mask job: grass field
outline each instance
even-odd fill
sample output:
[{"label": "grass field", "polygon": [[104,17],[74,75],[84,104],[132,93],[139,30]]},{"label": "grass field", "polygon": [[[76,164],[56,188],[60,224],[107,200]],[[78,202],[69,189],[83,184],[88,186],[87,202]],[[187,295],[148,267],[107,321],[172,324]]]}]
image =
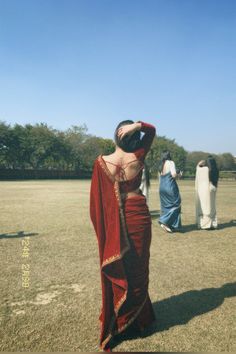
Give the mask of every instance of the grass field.
[{"label": "grass field", "polygon": [[[101,302],[101,294],[97,242],[89,217],[89,181],[22,181],[22,182],[0,182],[0,264],[1,268],[0,327],[0,351],[98,351],[99,325],[98,319]],[[157,223],[157,214],[159,210],[159,200],[157,192],[157,183],[153,180],[150,199],[150,209],[153,213],[153,234],[150,263],[150,296],[153,302],[157,320],[156,324],[145,338],[128,339],[116,345],[115,351],[191,351],[236,351],[235,316],[235,305],[236,287],[235,283],[236,200],[236,182],[220,182],[217,194],[217,208],[220,227],[215,231],[197,231],[194,224],[194,182],[179,181],[182,198],[182,210],[183,232],[172,235],[166,234]]]}]

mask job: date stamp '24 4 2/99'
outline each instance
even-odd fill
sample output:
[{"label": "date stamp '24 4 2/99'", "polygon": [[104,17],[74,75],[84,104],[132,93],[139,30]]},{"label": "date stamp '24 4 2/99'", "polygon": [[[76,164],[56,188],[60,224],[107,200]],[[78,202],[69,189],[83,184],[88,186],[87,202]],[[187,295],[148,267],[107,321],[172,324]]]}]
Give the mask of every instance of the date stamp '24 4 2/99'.
[{"label": "date stamp '24 4 2/99'", "polygon": [[29,288],[30,284],[30,266],[29,262],[30,254],[30,238],[31,237],[27,236],[22,240],[22,258],[26,260],[25,261],[22,265],[21,267],[22,273],[22,287],[27,288]]}]

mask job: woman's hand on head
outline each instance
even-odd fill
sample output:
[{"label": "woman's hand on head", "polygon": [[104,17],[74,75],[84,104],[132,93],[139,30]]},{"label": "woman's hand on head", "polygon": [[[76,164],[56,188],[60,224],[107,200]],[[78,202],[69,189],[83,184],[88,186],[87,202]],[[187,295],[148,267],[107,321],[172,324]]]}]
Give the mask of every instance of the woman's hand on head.
[{"label": "woman's hand on head", "polygon": [[128,135],[132,135],[135,131],[140,130],[141,126],[141,123],[137,123],[139,122],[136,123],[128,124],[120,127],[118,130],[117,135],[120,140],[124,138],[124,137]]},{"label": "woman's hand on head", "polygon": [[196,165],[200,167],[205,167],[206,165],[206,161],[204,160],[202,160]]}]

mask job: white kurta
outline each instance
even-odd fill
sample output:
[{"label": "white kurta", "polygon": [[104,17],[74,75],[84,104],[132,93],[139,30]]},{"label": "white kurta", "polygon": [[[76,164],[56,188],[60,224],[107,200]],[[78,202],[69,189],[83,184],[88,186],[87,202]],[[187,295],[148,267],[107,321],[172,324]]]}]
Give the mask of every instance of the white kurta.
[{"label": "white kurta", "polygon": [[196,199],[195,197],[196,213],[196,222],[199,228],[204,229],[217,228],[216,202],[216,193],[217,189],[209,180],[209,170],[208,166],[202,167],[197,166],[196,172],[195,185],[195,193]]}]

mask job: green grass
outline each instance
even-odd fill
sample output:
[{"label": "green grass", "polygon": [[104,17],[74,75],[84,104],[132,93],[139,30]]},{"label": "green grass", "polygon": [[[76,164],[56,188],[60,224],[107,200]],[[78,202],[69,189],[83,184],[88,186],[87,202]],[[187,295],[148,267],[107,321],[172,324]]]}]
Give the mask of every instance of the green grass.
[{"label": "green grass", "polygon": [[[1,274],[0,285],[1,289],[0,306],[0,351],[98,351],[99,331],[98,317],[101,304],[101,293],[97,242],[89,217],[89,181],[25,181],[23,182],[0,182],[1,203],[0,208],[0,258]],[[236,350],[235,331],[235,301],[236,289],[235,282],[236,196],[236,182],[220,182],[217,194],[217,208],[220,227],[218,231],[197,231],[194,225],[194,182],[179,181],[182,198],[182,219],[185,232],[172,235],[164,233],[157,223],[156,217],[153,218],[153,236],[151,248],[150,271],[150,295],[156,312],[157,322],[149,336],[144,338],[128,339],[120,343],[114,350],[121,351],[232,351]],[[153,180],[151,189],[150,204],[150,211],[160,210],[157,191],[157,183]],[[22,288],[22,264],[30,264],[29,288]],[[24,235],[29,235],[29,259],[22,258]]]}]

